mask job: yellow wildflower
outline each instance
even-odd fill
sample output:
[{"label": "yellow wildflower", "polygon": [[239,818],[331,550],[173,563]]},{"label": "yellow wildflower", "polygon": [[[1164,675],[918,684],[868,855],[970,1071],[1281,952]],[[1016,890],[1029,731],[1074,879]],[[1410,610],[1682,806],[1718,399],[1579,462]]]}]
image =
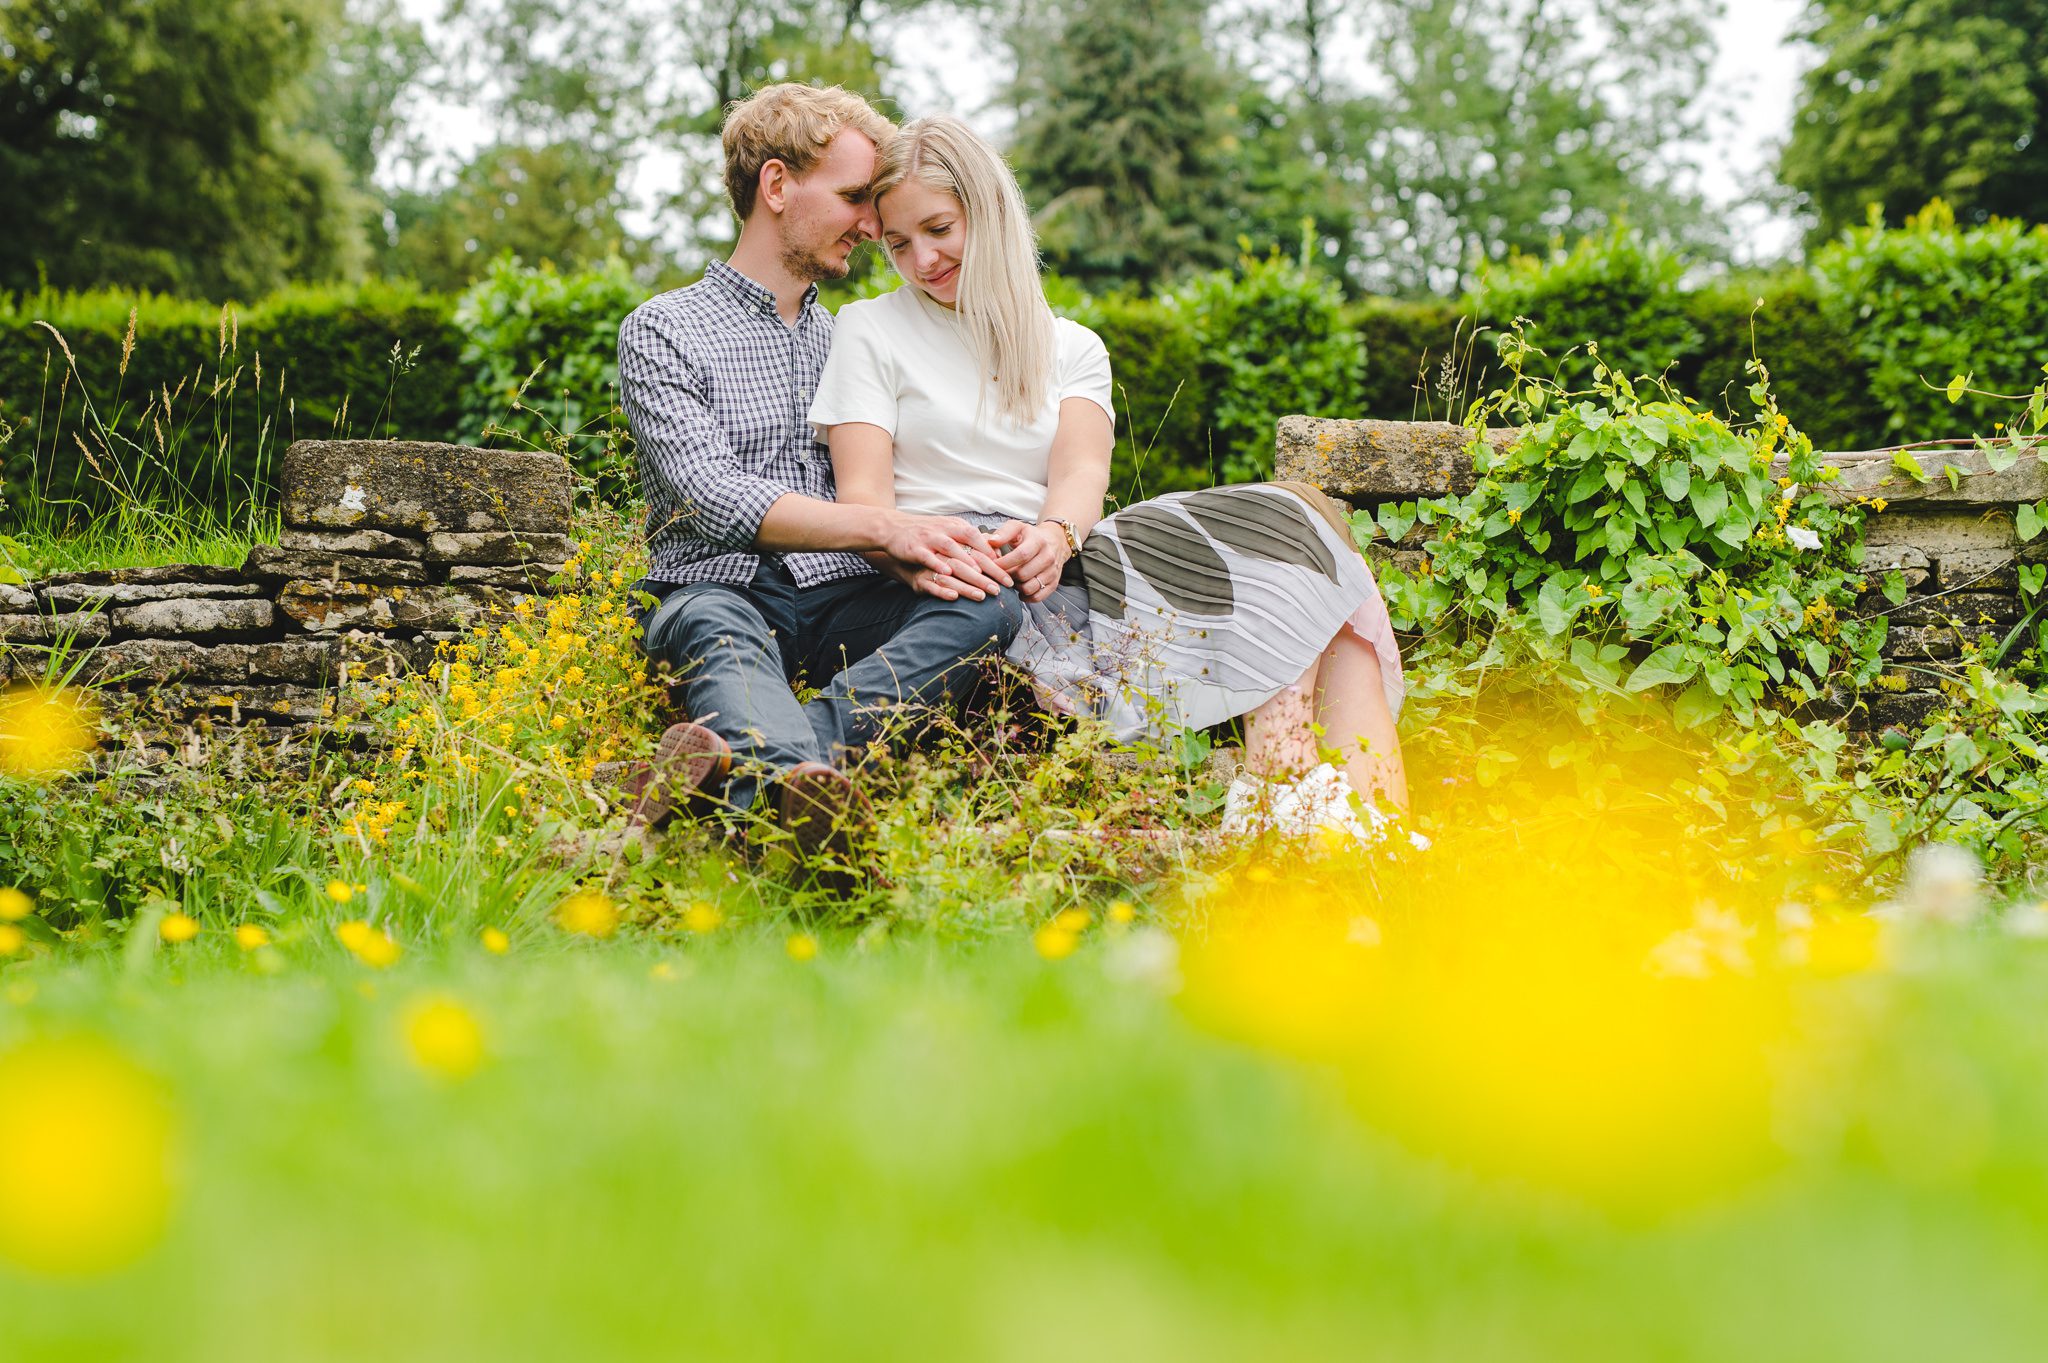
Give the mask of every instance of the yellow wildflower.
[{"label": "yellow wildflower", "polygon": [[12,887],[0,888],[0,921],[17,922],[29,916],[33,909],[33,904],[28,895],[19,889]]},{"label": "yellow wildflower", "polygon": [[1111,922],[1119,924],[1128,924],[1136,918],[1136,909],[1128,901],[1118,900],[1113,902],[1107,907],[1106,916]]},{"label": "yellow wildflower", "polygon": [[166,943],[177,944],[191,941],[199,935],[201,926],[196,919],[182,912],[173,912],[162,919],[159,925],[159,935]]},{"label": "yellow wildflower", "polygon": [[403,1035],[412,1058],[421,1068],[446,1079],[462,1079],[473,1073],[484,1060],[484,1039],[481,1027],[472,1013],[450,998],[434,997],[417,1001],[407,1012],[403,1022]]},{"label": "yellow wildflower", "polygon": [[237,926],[234,935],[237,945],[245,951],[254,950],[268,945],[271,939],[267,931],[261,926],[250,923],[244,923]]},{"label": "yellow wildflower", "polygon": [[786,943],[786,952],[791,959],[798,962],[807,962],[812,960],[818,955],[819,945],[815,937],[807,933],[800,932],[790,936]]},{"label": "yellow wildflower", "polygon": [[702,934],[714,931],[724,922],[724,914],[716,906],[704,901],[697,901],[688,906],[683,915],[684,926],[692,933]]},{"label": "yellow wildflower", "polygon": [[1038,954],[1045,959],[1056,961],[1071,955],[1079,941],[1075,933],[1060,926],[1055,922],[1039,929],[1032,940]]},{"label": "yellow wildflower", "polygon": [[347,904],[353,897],[353,891],[350,885],[346,882],[337,879],[328,881],[325,892],[332,901],[338,904]]},{"label": "yellow wildflower", "polygon": [[563,900],[556,910],[556,921],[563,930],[575,935],[608,938],[616,929],[619,917],[618,911],[608,896],[597,890],[582,890]]},{"label": "yellow wildflower", "polygon": [[45,780],[64,775],[83,765],[96,740],[97,719],[87,698],[63,688],[27,686],[0,691],[0,774],[35,780]]},{"label": "yellow wildflower", "polygon": [[485,928],[481,934],[481,942],[484,948],[493,954],[504,954],[509,951],[511,943],[508,935],[499,927],[491,926]]},{"label": "yellow wildflower", "polygon": [[0,957],[15,955],[26,945],[26,935],[20,927],[10,922],[0,922]]}]

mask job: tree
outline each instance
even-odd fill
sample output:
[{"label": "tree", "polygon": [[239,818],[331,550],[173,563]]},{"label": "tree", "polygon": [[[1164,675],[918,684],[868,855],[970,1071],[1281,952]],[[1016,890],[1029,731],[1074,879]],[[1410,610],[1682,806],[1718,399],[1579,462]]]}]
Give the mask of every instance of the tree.
[{"label": "tree", "polygon": [[253,296],[294,278],[343,276],[359,270],[364,257],[359,202],[339,154],[292,126],[321,36],[337,19],[331,0],[14,0],[0,10],[0,202],[7,206],[8,230],[0,235],[0,288],[117,284],[204,296]]},{"label": "tree", "polygon": [[1042,12],[1012,41],[1020,56],[1015,98],[1019,116],[1012,158],[1027,199],[1036,211],[1042,248],[1051,267],[1090,286],[1157,282],[1188,271],[1225,265],[1236,256],[1235,236],[1243,224],[1232,162],[1242,145],[1239,97],[1246,83],[1214,56],[1204,40],[1202,0],[1069,0]]},{"label": "tree", "polygon": [[1597,234],[1622,217],[1642,230],[1710,254],[1719,241],[1698,196],[1686,187],[1678,147],[1698,133],[1716,0],[1373,0],[1375,69],[1382,88],[1354,92],[1333,126],[1333,172],[1346,177],[1359,203],[1358,256],[1369,263],[1368,283],[1394,290],[1453,290],[1470,282],[1477,267],[1515,252],[1538,253],[1560,238]]},{"label": "tree", "polygon": [[1896,225],[1935,197],[1944,198],[1966,222],[1997,216],[2048,221],[2048,2],[2028,0],[1813,0],[1801,37],[1822,49],[1822,61],[1808,74],[1779,173],[1816,218],[1815,239],[1827,239],[1864,220],[1867,204],[1878,204],[1884,221]]}]

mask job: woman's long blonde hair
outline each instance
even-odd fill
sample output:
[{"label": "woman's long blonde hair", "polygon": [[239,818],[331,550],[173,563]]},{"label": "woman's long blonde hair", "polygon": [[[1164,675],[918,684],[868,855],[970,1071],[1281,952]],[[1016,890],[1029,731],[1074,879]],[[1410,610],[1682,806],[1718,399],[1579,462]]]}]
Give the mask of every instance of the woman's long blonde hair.
[{"label": "woman's long blonde hair", "polygon": [[1045,298],[1034,232],[1015,176],[996,149],[953,116],[933,116],[909,122],[881,154],[872,188],[875,199],[909,179],[958,199],[967,225],[956,310],[986,374],[993,374],[998,411],[1022,425],[1038,418],[1052,383],[1055,358],[1055,321]]}]

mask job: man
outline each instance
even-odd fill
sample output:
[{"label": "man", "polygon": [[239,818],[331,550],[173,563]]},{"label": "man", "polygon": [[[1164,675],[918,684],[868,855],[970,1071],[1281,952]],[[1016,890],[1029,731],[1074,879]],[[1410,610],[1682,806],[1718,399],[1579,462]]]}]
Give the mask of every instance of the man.
[{"label": "man", "polygon": [[[860,98],[842,89],[768,85],[730,110],[723,129],[726,187],[742,229],[729,261],[713,263],[699,282],[645,302],[620,327],[621,399],[638,445],[651,564],[643,589],[659,600],[643,619],[644,649],[681,679],[691,722],[669,728],[639,789],[635,820],[659,823],[681,800],[718,793],[742,810],[765,798],[808,856],[832,841],[860,800],[840,767],[877,737],[891,710],[960,699],[975,681],[974,660],[1009,646],[1023,615],[1012,581],[986,537],[962,520],[835,503],[830,457],[805,419],[828,351],[833,318],[816,302],[818,280],[845,276],[853,247],[880,234],[867,183],[894,127]],[[799,676],[824,690],[800,705],[790,685]]]}]

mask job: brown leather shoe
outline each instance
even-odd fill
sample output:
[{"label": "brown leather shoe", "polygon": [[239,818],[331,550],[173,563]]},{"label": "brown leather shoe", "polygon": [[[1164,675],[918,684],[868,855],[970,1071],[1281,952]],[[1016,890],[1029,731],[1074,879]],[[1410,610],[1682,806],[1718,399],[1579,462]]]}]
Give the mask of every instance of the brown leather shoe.
[{"label": "brown leather shoe", "polygon": [[688,806],[708,804],[720,789],[731,768],[731,749],[724,739],[706,727],[693,721],[670,725],[661,736],[653,758],[627,774],[619,784],[627,799],[628,827],[660,828]]},{"label": "brown leather shoe", "polygon": [[806,762],[786,771],[777,782],[777,814],[780,825],[792,835],[799,862],[811,869],[842,870],[847,867],[856,835],[873,825],[873,812],[865,797],[844,773],[824,763]]}]

